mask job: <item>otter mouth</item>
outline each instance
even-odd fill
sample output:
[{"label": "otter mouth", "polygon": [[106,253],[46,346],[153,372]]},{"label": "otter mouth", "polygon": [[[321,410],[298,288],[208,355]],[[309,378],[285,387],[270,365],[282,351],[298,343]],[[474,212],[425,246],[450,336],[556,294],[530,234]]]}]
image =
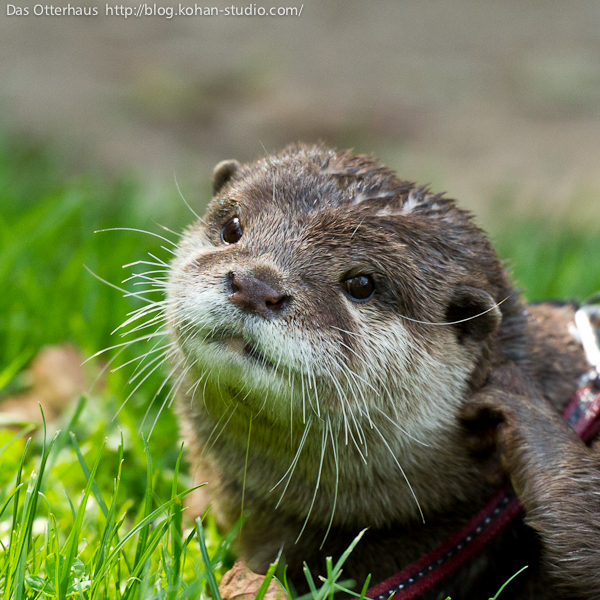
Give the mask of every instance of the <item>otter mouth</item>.
[{"label": "otter mouth", "polygon": [[240,336],[234,336],[232,337],[219,340],[220,344],[233,353],[255,363],[259,364],[261,367],[274,368],[273,364],[267,357],[263,355],[257,347]]}]

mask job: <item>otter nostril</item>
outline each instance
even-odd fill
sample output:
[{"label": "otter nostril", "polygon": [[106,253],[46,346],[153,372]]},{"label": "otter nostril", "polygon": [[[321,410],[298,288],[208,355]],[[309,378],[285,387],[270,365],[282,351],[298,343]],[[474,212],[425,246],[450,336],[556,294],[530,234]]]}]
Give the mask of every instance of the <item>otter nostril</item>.
[{"label": "otter nostril", "polygon": [[226,275],[226,284],[229,291],[232,294],[239,292],[239,288],[237,284],[236,286],[235,279],[235,274],[232,272],[228,272]]},{"label": "otter nostril", "polygon": [[283,309],[289,299],[289,296],[283,296],[283,295],[274,300],[270,298],[266,300],[266,305],[269,310],[275,311],[279,311]]}]

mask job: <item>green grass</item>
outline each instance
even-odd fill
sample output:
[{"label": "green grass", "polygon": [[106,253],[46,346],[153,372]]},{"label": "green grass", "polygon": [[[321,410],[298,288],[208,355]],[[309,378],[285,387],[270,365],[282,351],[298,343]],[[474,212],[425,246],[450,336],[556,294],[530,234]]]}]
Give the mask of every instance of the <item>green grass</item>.
[{"label": "green grass", "polygon": [[526,220],[515,223],[501,225],[492,238],[501,257],[508,259],[515,281],[529,301],[537,301],[556,299],[583,301],[600,289],[600,217],[597,222],[578,230],[574,225],[562,226],[558,222]]},{"label": "green grass", "polygon": [[[142,501],[134,502],[124,473],[131,468],[126,457],[123,436],[116,440],[106,439],[99,430],[80,448],[72,429],[85,410],[81,400],[72,418],[50,439],[43,435],[39,446],[20,435],[12,436],[1,446],[3,473],[14,473],[12,480],[0,492],[2,551],[0,555],[0,593],[3,600],[25,598],[146,598],[183,599],[206,594],[207,581],[214,568],[231,565],[228,552],[233,535],[223,538],[215,534],[214,525],[209,525],[200,545],[197,534],[202,524],[184,523],[182,501],[186,493],[180,483],[180,453],[173,470],[155,468],[147,447]],[[201,554],[210,555],[209,570],[201,559]],[[111,483],[110,488],[104,480],[107,475]]]},{"label": "green grass", "polygon": [[[0,431],[0,600],[12,598],[181,598],[216,595],[214,587],[221,574],[232,564],[231,537],[219,536],[209,514],[202,527],[186,519],[182,498],[190,484],[185,463],[181,461],[174,418],[167,409],[160,417],[157,428],[147,444],[140,432],[144,414],[166,373],[154,373],[114,418],[131,388],[126,384],[131,371],[124,368],[109,375],[105,386],[90,393],[85,401],[67,410],[59,423],[48,424],[46,434],[15,428]],[[126,298],[88,273],[84,265],[104,279],[117,284],[128,275],[120,266],[146,257],[148,252],[169,258],[156,237],[130,232],[92,233],[102,228],[131,227],[163,233],[153,219],[178,232],[192,217],[174,191],[159,215],[150,215],[139,188],[132,181],[111,181],[99,176],[66,174],[47,152],[0,138],[0,397],[21,392],[28,386],[23,373],[30,359],[46,344],[71,343],[87,356],[121,341],[110,333],[139,304],[135,298]],[[581,230],[525,220],[496,228],[493,238],[500,253],[512,266],[517,281],[529,299],[572,298],[581,300],[600,289],[600,228]],[[324,598],[347,583],[339,581],[341,565],[331,563],[324,584],[314,584],[313,597]],[[157,398],[147,422],[152,422],[167,393],[165,388]],[[125,350],[119,361],[133,359],[140,349]]]},{"label": "green grass", "polygon": [[[28,431],[0,433],[0,458],[5,481],[0,490],[0,596],[2,600],[83,598],[88,599],[109,599],[180,600],[209,596],[221,600],[216,580],[234,563],[230,548],[239,529],[234,529],[225,536],[219,535],[209,516],[186,522],[183,498],[194,489],[183,490],[182,483],[190,484],[181,473],[182,447],[179,452],[174,469],[156,469],[144,438],[145,471],[140,473],[145,478],[140,501],[132,499],[130,485],[124,475],[131,467],[127,459],[123,431],[118,439],[103,437],[102,426],[91,433],[81,448],[74,431],[87,411],[83,397],[49,440],[45,426],[36,441],[27,437]],[[339,590],[346,590],[350,582],[340,580],[344,561],[360,539],[362,532],[335,565],[328,559],[328,575],[318,587],[310,578],[312,593],[304,599],[324,600]],[[272,563],[255,599],[262,600],[278,566]],[[363,600],[366,584],[358,597]]]}]

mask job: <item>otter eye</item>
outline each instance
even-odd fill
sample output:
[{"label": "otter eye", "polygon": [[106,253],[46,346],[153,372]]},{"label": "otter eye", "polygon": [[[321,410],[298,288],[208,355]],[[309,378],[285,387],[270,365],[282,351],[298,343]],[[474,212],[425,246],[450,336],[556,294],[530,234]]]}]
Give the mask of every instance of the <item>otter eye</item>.
[{"label": "otter eye", "polygon": [[375,289],[375,285],[373,279],[367,275],[360,275],[344,280],[342,283],[342,287],[351,299],[357,301],[367,301],[373,296]]},{"label": "otter eye", "polygon": [[224,226],[222,230],[221,237],[223,242],[229,244],[233,244],[237,242],[241,239],[243,233],[239,218],[235,217],[227,222]]}]

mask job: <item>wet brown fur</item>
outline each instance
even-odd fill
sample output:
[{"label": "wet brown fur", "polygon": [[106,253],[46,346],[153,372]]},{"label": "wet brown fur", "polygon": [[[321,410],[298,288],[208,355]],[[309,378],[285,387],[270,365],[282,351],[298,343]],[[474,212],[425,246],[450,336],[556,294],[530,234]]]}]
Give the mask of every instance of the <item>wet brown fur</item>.
[{"label": "wet brown fur", "polygon": [[[338,359],[356,371],[364,367],[359,359],[368,340],[352,334],[358,309],[382,334],[403,315],[419,321],[449,322],[480,314],[498,302],[498,307],[464,323],[435,327],[402,320],[416,356],[431,355],[447,362],[447,371],[461,378],[460,397],[434,397],[435,376],[422,381],[426,389],[414,401],[432,403],[428,410],[449,415],[426,435],[428,450],[406,440],[400,459],[424,511],[423,525],[405,483],[377,435],[365,428],[370,453],[365,467],[352,444],[344,445],[336,391],[324,376],[318,376],[322,414],[313,428],[281,506],[274,508],[281,492],[269,490],[284,475],[295,455],[307,416],[294,401],[278,407],[276,394],[248,392],[247,381],[209,370],[195,392],[179,395],[180,423],[197,481],[210,482],[197,498],[198,511],[210,502],[221,525],[230,526],[240,517],[242,498],[250,516],[242,529],[241,552],[255,569],[264,569],[282,547],[295,584],[302,586],[301,564],[305,559],[314,570],[322,573],[325,555],[339,556],[361,529],[370,528],[350,558],[343,573],[360,581],[372,572],[374,584],[393,574],[454,533],[509,478],[527,512],[525,523],[518,519],[481,554],[427,597],[486,598],[525,563],[531,566],[503,593],[506,598],[600,598],[600,461],[598,441],[586,448],[559,416],[587,367],[581,349],[568,332],[574,307],[524,306],[485,235],[453,201],[403,180],[371,158],[302,144],[247,166],[228,161],[215,171],[215,196],[204,219],[186,232],[172,268],[170,323],[174,338],[182,335],[180,363],[187,366],[194,351],[189,332],[193,330],[191,287],[203,286],[219,292],[233,272],[258,279],[292,300],[281,314],[267,316],[276,326],[289,327],[290,337],[306,335],[314,346],[335,346]],[[244,332],[260,316],[239,314],[225,302],[205,312],[220,325],[210,331],[209,343],[217,345]],[[307,527],[295,544],[313,497],[324,419],[331,419],[331,437],[337,436],[341,474],[337,474],[331,452],[324,457],[321,483]],[[356,307],[350,304],[338,287],[344,276],[372,273],[378,290],[372,301]],[[418,422],[423,407],[411,405],[409,391],[395,399],[386,397],[382,383],[373,379],[381,409],[394,416],[400,409],[409,423]],[[238,215],[245,231],[240,242],[223,248],[221,229],[230,217]],[[400,373],[390,363],[385,384],[392,387],[396,377],[423,377],[410,361]],[[320,549],[331,516],[335,478],[341,479],[332,529]],[[184,374],[190,390],[204,371],[194,364]],[[278,357],[261,337],[257,345],[272,367]],[[402,435],[380,417],[378,423],[388,437]],[[348,395],[348,410],[360,411],[360,398]],[[385,347],[384,360],[394,363],[393,349]]]}]

